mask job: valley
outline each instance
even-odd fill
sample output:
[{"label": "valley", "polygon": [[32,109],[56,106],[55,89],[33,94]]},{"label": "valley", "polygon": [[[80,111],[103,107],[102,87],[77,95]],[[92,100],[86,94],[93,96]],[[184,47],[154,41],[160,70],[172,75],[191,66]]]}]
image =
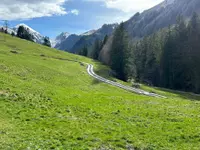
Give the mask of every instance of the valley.
[{"label": "valley", "polygon": [[51,1],[43,0],[26,1],[22,0],[2,0],[0,4],[1,8],[0,15],[0,125],[0,150],[200,150],[200,33],[200,0],[194,0],[109,0],[55,0]]},{"label": "valley", "polygon": [[[149,91],[153,91],[167,97],[167,99],[146,96],[135,94],[113,86],[100,82],[89,76],[86,70],[87,66],[67,60],[73,60],[90,63],[94,65],[94,71],[103,76],[107,76],[106,73],[108,68],[93,60],[80,56],[63,52],[30,42],[6,35],[6,41],[0,40],[0,110],[1,115],[0,120],[0,149],[85,149],[176,149],[199,149],[199,125],[200,121],[199,116],[199,96],[188,93],[183,93],[159,89],[155,89],[144,86],[143,88]],[[4,36],[1,32],[1,37]]]}]

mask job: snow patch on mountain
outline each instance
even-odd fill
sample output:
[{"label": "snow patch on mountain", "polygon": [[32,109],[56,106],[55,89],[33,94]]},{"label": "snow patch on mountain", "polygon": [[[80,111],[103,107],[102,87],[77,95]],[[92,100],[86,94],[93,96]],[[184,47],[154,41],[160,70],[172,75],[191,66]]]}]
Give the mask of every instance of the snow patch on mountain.
[{"label": "snow patch on mountain", "polygon": [[16,32],[17,32],[20,26],[23,26],[33,37],[33,41],[37,43],[42,44],[44,41],[44,36],[41,35],[41,34],[30,27],[23,23],[21,24],[19,24],[12,29]]},{"label": "snow patch on mountain", "polygon": [[33,32],[39,34],[39,33],[27,25],[23,23],[19,24],[14,27],[17,29],[21,26],[22,26],[27,29],[29,29],[30,32]]},{"label": "snow patch on mountain", "polygon": [[89,31],[84,33],[79,36],[88,36],[93,34],[98,30],[91,30]]},{"label": "snow patch on mountain", "polygon": [[165,0],[165,3],[168,5],[172,4],[176,1],[174,0]]},{"label": "snow patch on mountain", "polygon": [[[9,28],[7,28],[7,32],[10,34],[14,33],[16,35],[17,34],[13,29]],[[2,26],[0,26],[1,30],[3,27],[3,30],[6,30],[6,28]]]},{"label": "snow patch on mountain", "polygon": [[51,43],[52,47],[56,47],[55,46],[60,44],[61,43],[71,35],[70,33],[66,32],[62,32],[61,34],[57,36],[54,40],[51,40]]}]

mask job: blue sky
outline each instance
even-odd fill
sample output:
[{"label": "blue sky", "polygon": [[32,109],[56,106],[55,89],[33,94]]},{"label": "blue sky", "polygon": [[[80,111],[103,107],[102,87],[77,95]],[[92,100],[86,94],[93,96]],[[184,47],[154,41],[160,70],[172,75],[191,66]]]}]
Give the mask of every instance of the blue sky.
[{"label": "blue sky", "polygon": [[5,0],[0,1],[0,5],[4,9],[1,9],[0,14],[1,20],[9,20],[9,24],[11,27],[16,25],[20,23],[24,23],[39,32],[43,35],[53,38],[62,32],[66,32],[79,34],[92,29],[96,29],[100,27],[104,24],[108,24],[113,23],[124,21],[126,20],[139,11],[140,12],[153,6],[161,2],[163,0],[34,0],[27,2],[27,0]]}]

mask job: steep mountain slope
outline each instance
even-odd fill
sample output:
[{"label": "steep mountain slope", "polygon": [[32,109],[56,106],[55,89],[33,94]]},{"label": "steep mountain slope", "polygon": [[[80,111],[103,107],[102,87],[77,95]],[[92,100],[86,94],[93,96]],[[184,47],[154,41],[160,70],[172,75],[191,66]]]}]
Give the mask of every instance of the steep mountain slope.
[{"label": "steep mountain slope", "polygon": [[62,32],[61,34],[57,36],[55,40],[52,40],[52,47],[58,48],[59,50],[59,47],[60,43],[61,43],[71,35],[70,33],[66,32]]},{"label": "steep mountain slope", "polygon": [[91,30],[87,32],[86,32],[80,35],[83,36],[88,36],[95,33],[97,31],[95,30]]},{"label": "steep mountain slope", "polygon": [[147,10],[140,14],[138,13],[132,17],[132,18],[125,22],[125,26],[127,30],[131,37],[143,37],[143,36],[151,34],[160,29],[166,27],[175,23],[178,16],[181,15],[187,19],[189,16],[190,18],[194,11],[195,12],[200,13],[200,1],[198,0],[165,0],[165,1],[154,7],[148,10]]},{"label": "steep mountain slope", "polygon": [[67,37],[66,39],[55,45],[55,48],[62,50],[63,50],[74,53],[76,52],[85,46],[89,46],[88,47],[92,45],[96,39],[103,40],[103,39],[105,36],[106,35],[110,35],[112,34],[114,30],[117,25],[118,24],[112,24],[108,25],[104,24],[100,29],[96,30],[92,30],[79,35],[73,34]]},{"label": "steep mountain slope", "polygon": [[44,36],[43,36],[38,32],[33,29],[25,24],[19,24],[12,29],[16,32],[17,32],[19,27],[22,26],[33,36],[33,41],[37,43],[42,44],[44,41]]},{"label": "steep mountain slope", "polygon": [[103,40],[106,35],[108,35],[108,36],[112,34],[117,25],[118,24],[106,24],[104,25],[99,29],[92,34],[90,35],[84,36],[83,35],[80,39],[71,49],[71,52],[75,53],[77,52],[85,46],[90,47],[92,46],[96,39]]},{"label": "steep mountain slope", "polygon": [[70,52],[71,49],[81,37],[81,36],[74,34],[69,35],[67,38],[64,39],[60,42],[56,44],[54,48],[61,50],[64,50]]},{"label": "steep mountain slope", "polygon": [[[154,33],[160,29],[167,27],[176,23],[177,18],[179,15],[183,16],[186,20],[191,17],[194,12],[200,14],[200,0],[166,0],[154,7],[141,13],[137,13],[127,21],[124,24],[127,31],[129,35],[133,40],[134,41],[143,37],[150,34]],[[112,43],[112,39],[111,38],[103,48],[100,54],[100,57],[103,63],[109,64],[108,58],[109,58],[111,43]]]}]

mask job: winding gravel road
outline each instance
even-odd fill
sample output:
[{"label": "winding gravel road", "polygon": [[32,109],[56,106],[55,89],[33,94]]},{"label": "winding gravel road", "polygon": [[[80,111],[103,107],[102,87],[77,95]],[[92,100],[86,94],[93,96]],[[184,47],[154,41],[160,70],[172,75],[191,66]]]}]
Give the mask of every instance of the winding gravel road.
[{"label": "winding gravel road", "polygon": [[123,85],[119,83],[115,82],[112,81],[104,78],[94,73],[93,68],[94,68],[93,65],[85,63],[87,64],[87,71],[89,75],[98,80],[114,86],[124,89],[128,91],[135,92],[135,93],[144,95],[153,97],[166,98],[165,96],[157,95],[159,94],[152,93],[139,89],[128,86]]}]

